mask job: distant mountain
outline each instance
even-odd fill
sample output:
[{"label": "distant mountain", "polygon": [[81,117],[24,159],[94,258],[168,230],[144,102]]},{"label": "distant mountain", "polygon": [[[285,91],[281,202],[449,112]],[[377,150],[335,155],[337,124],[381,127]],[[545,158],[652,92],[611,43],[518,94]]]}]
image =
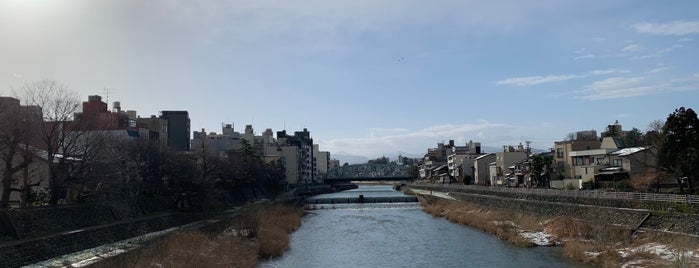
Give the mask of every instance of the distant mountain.
[{"label": "distant mountain", "polygon": [[331,153],[331,158],[340,160],[340,165],[343,165],[344,163],[353,164],[360,164],[367,163],[370,158],[363,156],[347,154],[340,153],[334,154]]},{"label": "distant mountain", "polygon": [[[338,159],[341,165],[345,163],[352,164],[362,164],[366,163],[370,160],[380,158],[382,156],[371,157],[362,156],[358,155],[354,155],[342,152],[334,154],[331,153],[331,158]],[[422,158],[425,154],[420,154],[401,152],[397,152],[393,153],[389,153],[381,155],[387,157],[392,161],[397,160],[399,155],[404,157],[413,158],[418,158],[416,159]]]}]

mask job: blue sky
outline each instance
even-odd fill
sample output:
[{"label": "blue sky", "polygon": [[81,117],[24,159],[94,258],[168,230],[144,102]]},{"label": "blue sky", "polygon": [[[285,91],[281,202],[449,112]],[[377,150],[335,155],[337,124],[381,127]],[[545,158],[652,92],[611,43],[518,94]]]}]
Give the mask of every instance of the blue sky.
[{"label": "blue sky", "polygon": [[396,1],[366,0],[340,1],[165,1],[90,1],[0,0],[0,95],[12,95],[12,90],[31,80],[54,79],[80,92],[84,96],[103,93],[103,88],[110,88],[109,101],[121,100],[123,108],[136,110],[144,117],[162,110],[188,109],[194,130],[220,131],[221,122],[233,122],[237,131],[252,123],[259,134],[266,128],[294,131],[307,127],[320,147],[333,153],[373,157],[404,152],[418,154],[439,142],[454,139],[460,144],[472,140],[495,147],[531,140],[533,147],[547,149],[573,131],[595,129],[599,132],[617,119],[627,130],[634,126],[644,131],[652,120],[663,120],[679,106],[696,108],[699,103],[699,1]]}]

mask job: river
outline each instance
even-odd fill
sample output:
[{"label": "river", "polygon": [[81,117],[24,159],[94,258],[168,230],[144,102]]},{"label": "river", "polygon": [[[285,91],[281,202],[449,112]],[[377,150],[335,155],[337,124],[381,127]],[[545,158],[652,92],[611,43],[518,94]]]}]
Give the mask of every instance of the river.
[{"label": "river", "polygon": [[[452,223],[442,218],[436,218],[421,211],[418,203],[396,203],[392,204],[365,204],[317,205],[317,210],[312,210],[303,218],[302,227],[292,234],[290,250],[279,258],[261,263],[259,267],[269,268],[276,267],[590,267],[566,259],[561,255],[560,248],[548,247],[520,248],[498,239],[494,236],[468,227]],[[367,197],[403,195],[403,193],[392,190],[391,186],[361,186],[357,189],[338,193],[323,195],[318,197],[339,197],[363,195]]]}]

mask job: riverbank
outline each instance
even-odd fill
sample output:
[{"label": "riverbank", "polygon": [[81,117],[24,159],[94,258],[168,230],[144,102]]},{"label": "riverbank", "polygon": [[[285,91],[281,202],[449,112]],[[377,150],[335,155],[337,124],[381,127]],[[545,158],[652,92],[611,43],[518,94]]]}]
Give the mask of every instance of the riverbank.
[{"label": "riverbank", "polygon": [[109,267],[144,267],[148,266],[169,267],[256,267],[258,261],[280,256],[289,248],[289,234],[301,226],[302,209],[294,206],[278,204],[265,203],[243,207],[238,214],[228,219],[196,229],[178,231],[150,242],[136,249],[104,260],[89,266],[94,268]]},{"label": "riverbank", "polygon": [[494,235],[513,244],[526,247],[540,245],[552,246],[559,245],[563,247],[564,254],[568,257],[581,262],[592,263],[606,267],[655,267],[660,266],[691,267],[699,264],[699,253],[697,237],[667,234],[656,232],[632,232],[625,226],[618,226],[582,220],[571,215],[561,216],[548,216],[493,208],[477,204],[473,204],[452,198],[448,193],[426,190],[412,189],[413,193],[418,194],[424,211],[436,217],[443,217],[453,222],[473,227]]}]

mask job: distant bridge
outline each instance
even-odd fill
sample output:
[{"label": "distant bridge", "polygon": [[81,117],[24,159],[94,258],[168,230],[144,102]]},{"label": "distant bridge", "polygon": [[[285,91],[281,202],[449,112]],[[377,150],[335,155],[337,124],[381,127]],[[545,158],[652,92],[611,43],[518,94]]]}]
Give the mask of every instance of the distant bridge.
[{"label": "distant bridge", "polygon": [[355,181],[382,181],[405,180],[410,180],[414,178],[410,175],[411,167],[410,165],[400,165],[393,163],[387,164],[362,164],[348,165],[329,170],[325,182],[332,182]]}]

